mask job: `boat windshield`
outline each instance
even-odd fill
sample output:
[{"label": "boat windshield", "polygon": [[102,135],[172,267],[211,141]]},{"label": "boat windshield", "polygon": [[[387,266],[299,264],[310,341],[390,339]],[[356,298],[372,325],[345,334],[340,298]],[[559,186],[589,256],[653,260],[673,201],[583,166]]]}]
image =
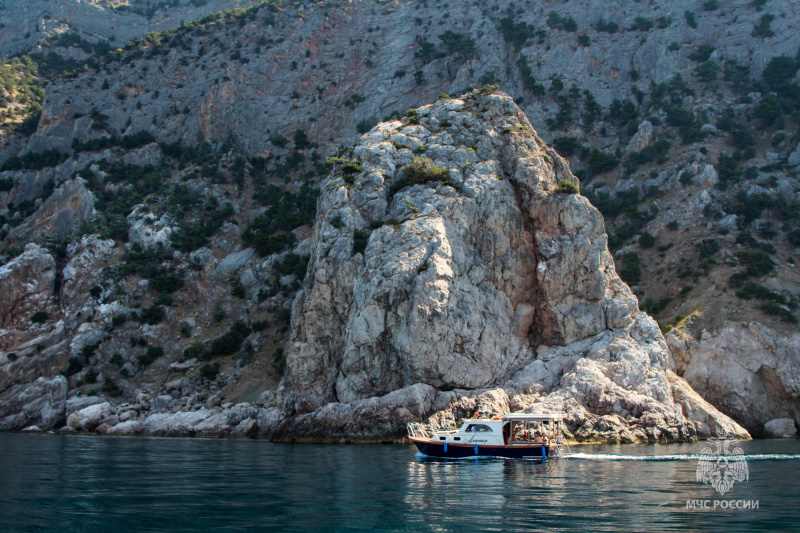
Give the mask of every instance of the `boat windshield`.
[{"label": "boat windshield", "polygon": [[488,425],[482,424],[470,424],[466,429],[467,432],[492,432],[492,430]]}]

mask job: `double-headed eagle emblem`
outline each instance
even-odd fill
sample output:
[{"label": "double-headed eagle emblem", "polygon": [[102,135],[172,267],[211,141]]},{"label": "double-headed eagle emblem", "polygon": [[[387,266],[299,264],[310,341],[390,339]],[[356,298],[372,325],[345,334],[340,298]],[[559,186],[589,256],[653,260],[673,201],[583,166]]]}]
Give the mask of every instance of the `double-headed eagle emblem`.
[{"label": "double-headed eagle emblem", "polygon": [[710,438],[707,442],[714,445],[714,450],[707,446],[702,450],[696,472],[696,480],[705,484],[710,483],[719,494],[723,495],[729,491],[735,482],[747,481],[749,477],[748,466],[742,449],[734,445],[739,441],[735,439],[728,439],[723,436],[719,438]]}]

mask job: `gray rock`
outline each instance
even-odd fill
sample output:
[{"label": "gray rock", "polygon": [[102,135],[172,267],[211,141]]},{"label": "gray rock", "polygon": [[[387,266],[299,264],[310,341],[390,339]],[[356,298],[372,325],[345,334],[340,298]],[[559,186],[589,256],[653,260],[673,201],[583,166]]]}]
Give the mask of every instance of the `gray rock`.
[{"label": "gray rock", "polygon": [[[0,268],[0,327],[8,328],[17,321],[30,317],[34,312],[42,310],[48,306],[53,295],[56,272],[55,260],[45,249],[35,244],[26,244],[24,253]],[[4,347],[9,339],[5,338],[0,341],[0,347]]]},{"label": "gray rock", "polygon": [[[293,440],[339,438],[373,440],[399,432],[408,419],[453,417],[454,404],[434,403],[436,389],[463,389],[463,404],[471,405],[488,389],[501,398],[496,409],[518,408],[572,413],[570,424],[577,440],[619,442],[691,440],[697,437],[696,425],[685,416],[665,369],[669,351],[655,321],[636,310],[636,298],[616,275],[600,214],[580,196],[554,192],[559,179],[574,180],[565,162],[532,132],[526,118],[507,95],[495,94],[465,101],[451,100],[420,108],[421,126],[384,123],[372,130],[353,151],[366,167],[349,187],[336,171],[322,186],[307,283],[292,307],[292,337],[286,349],[287,365],[281,390],[284,410],[295,416],[278,427],[275,438]],[[412,156],[396,146],[423,142],[434,165],[450,169],[450,180],[462,184],[460,190],[433,183],[401,189],[387,205],[385,190]],[[686,412],[702,427],[735,424],[713,408],[684,393]],[[372,231],[363,252],[352,254],[352,231],[377,218],[400,221]],[[345,222],[339,229],[329,224],[330,213],[338,213]],[[445,133],[435,126],[444,122],[452,124]],[[460,161],[473,160],[466,171]]]},{"label": "gray rock", "polygon": [[113,426],[108,429],[105,434],[109,435],[126,436],[139,435],[144,432],[144,426],[142,422],[137,420],[127,420]]},{"label": "gray rock", "polygon": [[789,165],[795,167],[800,165],[800,142],[795,150],[790,154],[787,161]]},{"label": "gray rock", "polygon": [[718,174],[712,164],[706,164],[702,171],[696,178],[701,187],[708,189],[713,188],[718,182]]},{"label": "gray rock", "polygon": [[208,248],[204,247],[194,251],[189,254],[190,262],[201,267],[205,267],[209,263],[213,257],[213,252]]},{"label": "gray rock", "polygon": [[639,152],[651,144],[653,135],[653,126],[651,122],[647,121],[643,121],[639,126],[636,134],[632,138],[625,150],[628,153]]},{"label": "gray rock", "polygon": [[715,135],[718,132],[717,127],[712,124],[706,123],[708,124],[703,124],[701,127],[701,132],[707,134]]},{"label": "gray rock", "polygon": [[230,254],[221,261],[219,263],[214,270],[213,275],[216,278],[222,278],[226,277],[240,269],[253,257],[255,250],[250,248]]},{"label": "gray rock", "polygon": [[113,409],[110,403],[106,402],[90,406],[70,414],[67,420],[67,425],[77,431],[86,431],[90,432],[94,431],[113,413]]},{"label": "gray rock", "polygon": [[72,413],[94,405],[98,405],[106,402],[105,399],[95,396],[79,396],[70,398],[66,402],[66,411],[71,414]]},{"label": "gray rock", "polygon": [[781,418],[772,420],[764,424],[764,432],[768,437],[779,438],[795,437],[797,434],[797,428],[793,419],[787,418]]},{"label": "gray rock", "polygon": [[46,431],[51,429],[64,422],[67,391],[67,380],[62,376],[58,376],[49,379],[41,376],[32,383],[20,384],[0,393],[0,431],[19,430],[31,425],[35,425]]},{"label": "gray rock", "polygon": [[709,332],[698,340],[685,331],[671,330],[669,344],[676,370],[700,395],[731,416],[751,432],[758,433],[763,425],[774,419],[785,418],[787,414],[800,420],[800,387],[795,370],[800,364],[800,334],[784,336],[758,323],[752,322],[747,324],[727,323],[716,333]]}]

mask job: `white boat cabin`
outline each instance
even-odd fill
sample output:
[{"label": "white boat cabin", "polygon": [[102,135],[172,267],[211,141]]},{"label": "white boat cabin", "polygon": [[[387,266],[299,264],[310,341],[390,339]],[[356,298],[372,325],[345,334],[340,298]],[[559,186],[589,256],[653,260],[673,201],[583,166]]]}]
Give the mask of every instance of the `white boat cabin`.
[{"label": "white boat cabin", "polygon": [[[559,444],[563,441],[562,434],[562,415],[544,414],[509,413],[504,416],[484,419],[476,418],[466,420],[458,430],[444,431],[439,430],[427,431],[418,431],[428,435],[419,434],[413,436],[443,442],[458,444],[478,444],[482,446],[522,446]],[[425,429],[418,426],[419,430]]]}]

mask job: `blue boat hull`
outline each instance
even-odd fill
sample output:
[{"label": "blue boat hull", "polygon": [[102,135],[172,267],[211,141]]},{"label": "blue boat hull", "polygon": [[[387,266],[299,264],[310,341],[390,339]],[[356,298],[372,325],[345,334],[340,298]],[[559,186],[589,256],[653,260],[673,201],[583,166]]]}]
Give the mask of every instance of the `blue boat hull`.
[{"label": "blue boat hull", "polygon": [[421,439],[412,438],[411,440],[422,454],[434,457],[449,458],[484,457],[529,458],[547,458],[557,453],[557,446],[551,445],[522,445],[502,446],[458,444],[451,443],[437,442]]}]

